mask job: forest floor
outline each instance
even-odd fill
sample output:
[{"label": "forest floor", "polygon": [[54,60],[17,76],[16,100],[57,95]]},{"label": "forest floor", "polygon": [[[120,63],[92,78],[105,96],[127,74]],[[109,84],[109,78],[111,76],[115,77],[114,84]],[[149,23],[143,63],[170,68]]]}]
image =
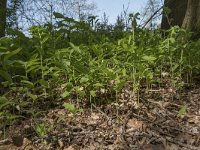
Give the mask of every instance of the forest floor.
[{"label": "forest floor", "polygon": [[[0,150],[200,150],[200,86],[196,86],[192,88],[185,88],[178,90],[168,87],[162,88],[157,88],[150,90],[141,89],[139,96],[132,93],[132,91],[128,87],[124,88],[117,101],[119,102],[111,102],[105,105],[93,105],[91,107],[81,105],[83,109],[83,112],[72,113],[62,106],[50,109],[42,116],[35,118],[24,119],[20,123],[6,129],[6,139],[1,139],[0,144]],[[43,122],[37,130],[40,134],[36,134],[35,123]],[[0,137],[3,137],[4,131],[0,131]]]}]

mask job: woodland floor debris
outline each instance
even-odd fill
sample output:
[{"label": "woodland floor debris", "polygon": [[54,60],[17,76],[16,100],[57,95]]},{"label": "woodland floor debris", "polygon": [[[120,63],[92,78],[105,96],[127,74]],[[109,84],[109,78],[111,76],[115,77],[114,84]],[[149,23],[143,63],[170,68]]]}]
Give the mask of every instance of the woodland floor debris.
[{"label": "woodland floor debris", "polygon": [[[50,109],[45,115],[38,118],[26,119],[12,127],[6,129],[6,133],[7,139],[3,139],[3,130],[1,133],[0,150],[80,150],[95,150],[99,149],[106,150],[173,150],[200,150],[200,88],[188,89],[190,90],[185,89],[180,91],[172,92],[153,91],[145,92],[145,90],[140,92],[139,104],[135,103],[137,100],[137,96],[131,95],[129,91],[124,91],[119,98],[119,104],[111,103],[102,106],[92,105],[92,109],[87,107],[83,108],[84,111],[73,114],[67,110],[61,107]],[[179,116],[180,109],[183,105],[187,104],[187,112]],[[37,123],[44,124],[41,128],[41,133],[36,133],[35,124]]]}]

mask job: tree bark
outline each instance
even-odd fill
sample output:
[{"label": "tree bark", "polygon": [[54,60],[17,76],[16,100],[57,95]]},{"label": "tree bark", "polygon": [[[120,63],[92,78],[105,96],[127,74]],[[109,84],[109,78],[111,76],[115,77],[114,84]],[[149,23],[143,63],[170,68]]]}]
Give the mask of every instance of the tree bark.
[{"label": "tree bark", "polygon": [[0,38],[5,36],[6,21],[6,12],[7,0],[0,0]]},{"label": "tree bark", "polygon": [[195,33],[194,36],[196,37],[200,37],[200,0],[165,0],[164,3],[165,7],[169,8],[171,12],[167,15],[164,10],[162,19],[161,28],[164,29],[168,29],[173,26],[177,25],[189,31],[191,31]]},{"label": "tree bark", "polygon": [[190,31],[194,31],[197,32],[195,31],[199,32],[200,30],[200,0],[188,0],[187,9],[187,11],[184,18],[183,22],[182,27]]},{"label": "tree bark", "polygon": [[[164,29],[168,29],[173,26],[177,25],[181,27],[186,13],[187,9],[188,0],[165,0],[164,3],[164,9],[162,19],[161,28]],[[167,12],[165,8],[169,9],[169,15]],[[199,0],[195,0],[197,1]]]}]

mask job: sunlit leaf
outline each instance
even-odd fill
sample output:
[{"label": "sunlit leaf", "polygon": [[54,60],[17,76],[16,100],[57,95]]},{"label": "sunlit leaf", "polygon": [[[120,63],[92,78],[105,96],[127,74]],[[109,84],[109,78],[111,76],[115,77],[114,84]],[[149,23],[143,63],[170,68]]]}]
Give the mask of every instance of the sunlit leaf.
[{"label": "sunlit leaf", "polygon": [[64,98],[65,98],[70,95],[70,92],[69,91],[65,91],[62,95],[61,93],[61,97]]},{"label": "sunlit leaf", "polygon": [[151,63],[153,63],[156,59],[156,57],[152,56],[143,56],[142,59]]},{"label": "sunlit leaf", "polygon": [[43,45],[49,38],[50,37],[46,37],[41,41],[41,45]]},{"label": "sunlit leaf", "polygon": [[64,109],[68,109],[70,111],[75,113],[76,111],[76,109],[74,105],[69,103],[65,103],[62,105],[66,108]]},{"label": "sunlit leaf", "polygon": [[97,88],[101,88],[105,86],[104,85],[100,83],[96,83],[92,85]]},{"label": "sunlit leaf", "polygon": [[183,105],[185,106],[182,106],[178,113],[178,117],[183,117],[187,110],[187,105]]},{"label": "sunlit leaf", "polygon": [[96,91],[90,91],[90,94],[92,97],[96,97]]},{"label": "sunlit leaf", "polygon": [[89,81],[89,78],[85,77],[83,77],[80,79],[80,83],[85,83]]}]

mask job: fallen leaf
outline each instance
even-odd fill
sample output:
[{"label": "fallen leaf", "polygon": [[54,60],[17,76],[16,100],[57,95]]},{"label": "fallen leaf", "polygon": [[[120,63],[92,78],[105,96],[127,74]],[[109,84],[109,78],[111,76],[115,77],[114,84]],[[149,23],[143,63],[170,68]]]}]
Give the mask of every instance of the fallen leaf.
[{"label": "fallen leaf", "polygon": [[143,127],[143,122],[141,121],[136,120],[138,119],[129,119],[127,124],[128,126],[129,127],[135,129],[139,129]]},{"label": "fallen leaf", "polygon": [[188,122],[196,124],[200,123],[200,116],[195,115],[191,115],[187,114],[186,116],[188,117]]},{"label": "fallen leaf", "polygon": [[69,148],[64,148],[64,150],[76,150],[71,146],[67,147]]},{"label": "fallen leaf", "polygon": [[143,148],[141,149],[146,150],[165,150],[164,146],[160,144],[152,145],[154,144],[148,144],[141,147]]},{"label": "fallen leaf", "polygon": [[91,116],[91,118],[95,120],[99,119],[99,115],[95,114],[97,113],[92,113]]}]

